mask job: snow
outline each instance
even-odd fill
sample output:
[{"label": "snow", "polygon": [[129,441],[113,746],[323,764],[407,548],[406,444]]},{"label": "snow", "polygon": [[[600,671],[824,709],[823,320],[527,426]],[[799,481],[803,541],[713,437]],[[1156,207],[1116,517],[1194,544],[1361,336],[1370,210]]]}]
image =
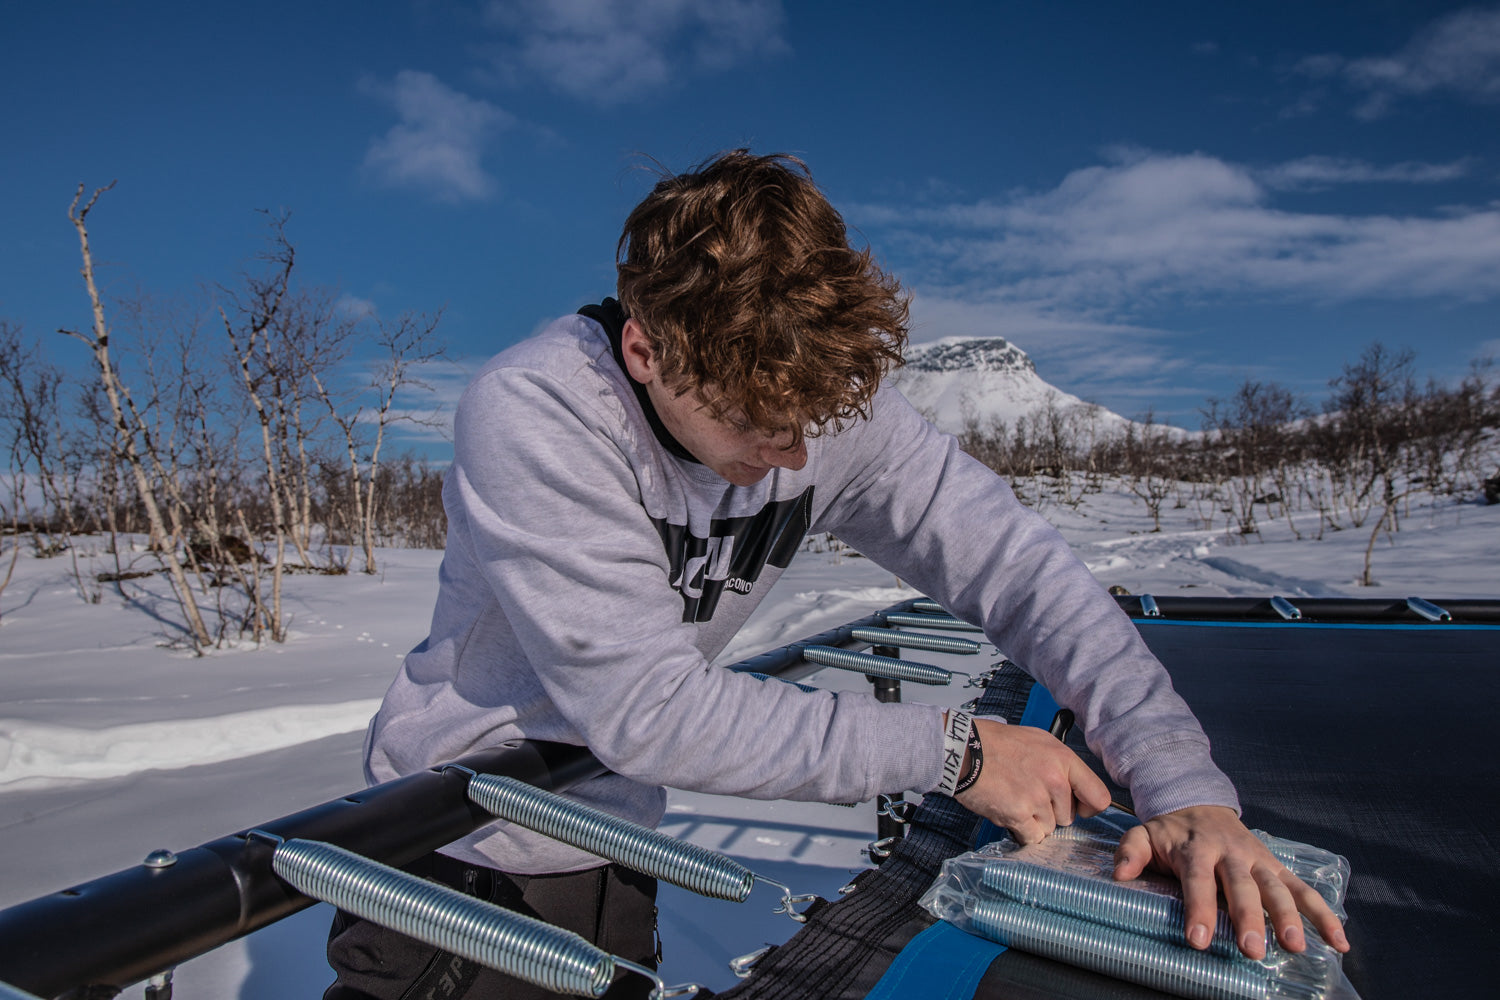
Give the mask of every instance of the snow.
[{"label": "snow", "polygon": [[[387,550],[378,576],[295,576],[286,583],[293,633],[286,645],[218,650],[200,658],[180,647],[164,585],[150,579],[128,583],[130,602],[108,587],[97,605],[80,599],[66,557],[40,561],[23,552],[9,588],[0,595],[0,906],[8,906],[133,865],[155,848],[182,849],[339,796],[362,784],[359,759],[363,727],[404,653],[426,633],[441,552]],[[1267,522],[1249,538],[1197,522],[1193,507],[1163,509],[1163,531],[1154,534],[1145,507],[1116,483],[1072,508],[1050,500],[1041,507],[1101,582],[1138,593],[1215,595],[1500,597],[1500,507],[1447,502],[1412,508],[1400,532],[1376,542],[1374,588],[1358,587],[1368,532],[1350,530],[1297,540],[1284,521]],[[793,890],[831,896],[867,863],[860,852],[873,837],[873,807],[747,801],[672,791],[663,830],[730,855]],[[885,570],[849,553],[807,551],[800,554],[721,659],[726,662],[820,631],[915,595]],[[252,999],[318,995],[330,977],[321,954],[331,911],[321,905],[184,965],[176,974],[178,995]],[[772,912],[778,890],[759,885],[744,904],[706,900],[664,885],[660,905],[666,982],[697,981],[721,990],[733,983],[726,961],[791,935],[798,925]],[[907,684],[905,697],[951,706],[973,696],[963,686],[924,688]],[[867,690],[863,677],[826,669],[811,682],[838,690]],[[112,567],[97,539],[83,539],[81,564],[89,573]],[[976,660],[922,653],[922,661],[971,671]],[[996,649],[984,648],[980,668],[998,658]]]}]

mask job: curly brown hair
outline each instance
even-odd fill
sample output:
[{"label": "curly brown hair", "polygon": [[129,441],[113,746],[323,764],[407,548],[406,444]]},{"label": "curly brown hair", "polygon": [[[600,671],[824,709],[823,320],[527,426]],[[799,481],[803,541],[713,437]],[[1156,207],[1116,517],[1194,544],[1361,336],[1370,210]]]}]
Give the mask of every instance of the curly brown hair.
[{"label": "curly brown hair", "polygon": [[804,162],[784,154],[758,156],[741,149],[717,155],[687,173],[665,176],[627,218],[617,251],[618,296],[627,313],[639,322],[661,367],[664,384],[674,393],[695,392],[716,418],[731,415],[766,433],[793,432],[793,447],[802,437],[868,414],[868,406],[884,374],[901,364],[907,333],[909,299],[895,278],[880,269],[868,249],[852,249],[843,220],[814,183]]}]

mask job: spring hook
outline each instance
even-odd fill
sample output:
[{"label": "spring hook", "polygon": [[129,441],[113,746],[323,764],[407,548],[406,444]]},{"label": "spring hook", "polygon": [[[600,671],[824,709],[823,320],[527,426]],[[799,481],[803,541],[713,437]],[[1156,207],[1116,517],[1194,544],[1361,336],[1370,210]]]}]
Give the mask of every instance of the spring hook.
[{"label": "spring hook", "polygon": [[772,912],[778,914],[785,914],[797,923],[805,923],[808,919],[806,911],[799,912],[795,909],[795,905],[815,903],[820,898],[815,894],[793,894],[789,887],[763,876],[754,876],[760,881],[778,888],[782,889],[782,897],[778,905]]},{"label": "spring hook", "polygon": [[271,860],[274,872],[299,891],[396,931],[552,991],[590,997],[603,996],[619,968],[649,976],[655,985],[652,998],[696,994],[698,986],[668,987],[650,971],[601,950],[578,935],[374,861],[327,843],[293,838],[277,846]]},{"label": "spring hook", "polygon": [[814,896],[793,896],[788,888],[755,873],[726,856],[564,798],[506,776],[484,774],[471,777],[467,790],[471,800],[492,814],[624,866],[708,897],[744,902],[757,880],[780,887],[784,892],[778,911],[800,918],[790,904],[818,898]]},{"label": "spring hook", "polygon": [[890,818],[901,824],[909,824],[918,804],[891,794],[882,793],[877,798],[877,816]]},{"label": "spring hook", "polygon": [[767,945],[749,953],[730,960],[728,964],[731,971],[737,978],[742,979],[748,978],[761,960],[774,949],[775,945]]},{"label": "spring hook", "polygon": [[853,639],[876,646],[898,647],[967,655],[979,653],[980,643],[958,637],[907,632],[886,628],[853,628],[850,633]]},{"label": "spring hook", "polygon": [[887,837],[869,843],[862,852],[877,863],[885,860],[892,854],[896,846],[902,842],[903,837]]},{"label": "spring hook", "polygon": [[806,661],[874,676],[934,685],[948,685],[954,673],[931,665],[826,646],[809,646],[802,649],[802,657]]}]

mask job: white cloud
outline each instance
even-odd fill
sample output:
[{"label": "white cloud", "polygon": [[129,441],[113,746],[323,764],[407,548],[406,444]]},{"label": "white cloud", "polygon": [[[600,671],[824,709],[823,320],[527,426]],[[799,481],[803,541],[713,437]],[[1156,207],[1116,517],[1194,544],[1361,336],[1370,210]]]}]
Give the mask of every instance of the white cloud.
[{"label": "white cloud", "polygon": [[970,203],[921,208],[865,206],[851,212],[857,224],[887,226],[916,259],[930,259],[948,281],[955,273],[979,288],[1007,287],[1015,298],[1073,310],[1084,307],[1116,310],[1157,297],[1191,298],[1251,292],[1302,299],[1399,298],[1442,297],[1473,301],[1500,295],[1500,206],[1454,210],[1442,216],[1362,216],[1292,212],[1271,205],[1271,192],[1252,169],[1200,154],[1178,155],[1147,154],[1119,163],[1074,170],[1052,191]]},{"label": "white cloud", "polygon": [[1472,161],[1466,158],[1444,164],[1435,164],[1410,161],[1381,166],[1354,159],[1323,156],[1309,156],[1258,171],[1257,175],[1268,187],[1280,189],[1314,188],[1343,183],[1401,183],[1430,184],[1459,179],[1471,173]]},{"label": "white cloud", "polygon": [[784,16],[779,0],[492,0],[485,7],[486,21],[505,35],[495,59],[496,66],[511,83],[534,78],[573,97],[605,105],[621,103],[664,86],[687,70],[719,71],[756,56],[777,54],[789,50],[783,36]]},{"label": "white cloud", "polygon": [[[1075,170],[1051,190],[959,203],[847,206],[848,217],[866,233],[917,295],[913,311],[919,341],[955,334],[1006,336],[1033,353],[1043,377],[1068,386],[1087,385],[1118,399],[1160,397],[1160,386],[1216,374],[1198,355],[1188,361],[1179,352],[1184,331],[1165,331],[1141,320],[1155,307],[1231,302],[1321,302],[1405,299],[1484,301],[1500,297],[1500,204],[1427,215],[1357,215],[1292,211],[1278,207],[1263,172],[1202,154],[1173,155],[1132,152],[1117,154],[1116,162]],[[1326,180],[1381,179],[1413,182],[1450,168],[1408,164],[1385,167],[1341,161],[1283,164],[1282,177],[1321,174]]]},{"label": "white cloud", "polygon": [[1463,10],[1445,16],[1425,27],[1402,49],[1390,55],[1350,59],[1332,53],[1304,58],[1296,68],[1299,73],[1318,78],[1337,77],[1366,96],[1354,114],[1368,120],[1383,116],[1399,98],[1446,92],[1482,102],[1500,101],[1500,8]]},{"label": "white cloud", "polygon": [[492,195],[497,184],[481,163],[484,148],[498,131],[514,122],[512,116],[492,104],[454,90],[429,73],[403,69],[389,84],[367,79],[360,84],[363,91],[392,105],[400,120],[383,136],[372,141],[364,159],[364,169],[381,184],[420,189],[442,201],[484,200]]},{"label": "white cloud", "polygon": [[334,304],[335,310],[344,317],[355,320],[374,317],[378,315],[377,305],[371,300],[358,297],[351,294],[346,293],[341,295]]}]

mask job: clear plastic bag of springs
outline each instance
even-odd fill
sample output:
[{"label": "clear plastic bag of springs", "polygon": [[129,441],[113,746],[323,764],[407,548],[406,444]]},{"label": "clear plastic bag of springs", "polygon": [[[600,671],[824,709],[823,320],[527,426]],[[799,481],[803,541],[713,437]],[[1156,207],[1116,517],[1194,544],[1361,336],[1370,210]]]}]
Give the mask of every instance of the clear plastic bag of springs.
[{"label": "clear plastic bag of springs", "polygon": [[[1227,915],[1221,911],[1210,947],[1203,952],[1186,945],[1181,895],[1176,880],[1150,873],[1140,879],[1117,883],[1113,878],[1113,855],[1123,831],[1137,821],[1123,812],[1113,810],[1059,830],[1039,844],[1022,847],[1008,838],[946,861],[938,878],[919,901],[929,912],[961,929],[1015,948],[1194,1000],[1358,1000],[1342,971],[1340,956],[1305,922],[1306,951],[1292,954],[1269,940],[1265,959],[1252,960],[1239,953]],[[1255,832],[1284,864],[1323,894],[1341,918],[1350,869],[1344,858],[1321,849]]]}]

